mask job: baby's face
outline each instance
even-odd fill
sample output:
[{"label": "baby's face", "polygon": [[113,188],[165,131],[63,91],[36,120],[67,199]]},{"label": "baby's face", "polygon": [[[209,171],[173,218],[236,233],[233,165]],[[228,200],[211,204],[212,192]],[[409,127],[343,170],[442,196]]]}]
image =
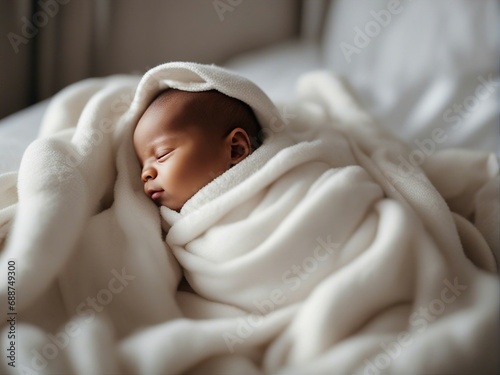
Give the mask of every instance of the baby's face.
[{"label": "baby's face", "polygon": [[198,191],[216,177],[228,169],[230,165],[230,154],[227,150],[224,138],[210,131],[210,124],[200,116],[195,107],[201,103],[195,98],[196,93],[179,92],[161,101],[153,103],[146,111],[139,121],[134,133],[133,141],[136,153],[142,168],[141,176],[146,194],[159,206],[163,205],[177,211]]}]

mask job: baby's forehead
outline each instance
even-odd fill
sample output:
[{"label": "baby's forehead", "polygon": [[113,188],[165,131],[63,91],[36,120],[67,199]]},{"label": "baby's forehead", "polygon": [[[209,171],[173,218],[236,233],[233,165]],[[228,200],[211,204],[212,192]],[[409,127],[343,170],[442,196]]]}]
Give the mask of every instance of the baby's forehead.
[{"label": "baby's forehead", "polygon": [[158,118],[166,125],[176,128],[185,124],[196,125],[194,124],[204,125],[211,124],[211,127],[219,125],[226,122],[227,108],[231,106],[230,101],[235,100],[227,97],[223,94],[214,90],[198,92],[191,92],[174,89],[169,89],[160,93],[152,102],[147,109],[145,113],[146,117]]},{"label": "baby's forehead", "polygon": [[214,100],[217,100],[217,96],[212,92],[190,92],[172,89],[168,89],[157,95],[146,109],[139,121],[134,132],[134,139],[137,135],[137,133],[153,135],[169,131],[184,131],[187,127],[200,126],[205,128],[210,124],[214,125],[214,122],[219,122],[220,120],[216,114],[221,112],[214,109]]},{"label": "baby's forehead", "polygon": [[215,90],[196,92],[184,91],[170,88],[159,93],[150,104],[149,107],[164,106],[169,106],[173,105],[186,108],[187,109],[206,108],[207,105],[225,100],[225,95]]}]

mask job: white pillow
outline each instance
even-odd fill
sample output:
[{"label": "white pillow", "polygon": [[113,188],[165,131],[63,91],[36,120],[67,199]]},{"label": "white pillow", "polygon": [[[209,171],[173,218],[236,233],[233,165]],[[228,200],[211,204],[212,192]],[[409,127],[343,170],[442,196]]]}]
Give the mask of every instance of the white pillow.
[{"label": "white pillow", "polygon": [[[497,26],[499,19],[499,7],[496,0],[410,0],[406,1],[388,0],[339,0],[332,2],[326,21],[323,43],[324,56],[327,67],[346,77],[361,102],[381,123],[412,143],[416,147],[424,141],[432,141],[436,149],[456,146],[493,151],[498,151],[499,35]],[[439,137],[432,136],[441,133]]]},{"label": "white pillow", "polygon": [[292,40],[261,49],[240,55],[226,63],[225,67],[239,73],[257,84],[270,98],[276,102],[284,102],[295,98],[295,86],[298,79],[303,73],[324,68],[321,61],[319,48],[318,44],[313,41],[307,41]]}]

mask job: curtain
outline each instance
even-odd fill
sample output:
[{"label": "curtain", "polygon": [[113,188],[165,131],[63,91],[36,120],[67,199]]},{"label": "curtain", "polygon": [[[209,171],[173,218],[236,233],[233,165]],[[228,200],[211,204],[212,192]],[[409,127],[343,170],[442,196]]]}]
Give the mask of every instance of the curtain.
[{"label": "curtain", "polygon": [[154,66],[167,61],[178,60],[220,64],[237,54],[299,36],[300,28],[301,1],[295,0],[182,0],[15,0],[1,0],[0,5],[0,31],[5,37],[1,47],[0,76],[3,101],[0,101],[0,117],[49,97],[70,83],[89,77],[116,74],[140,74]]}]

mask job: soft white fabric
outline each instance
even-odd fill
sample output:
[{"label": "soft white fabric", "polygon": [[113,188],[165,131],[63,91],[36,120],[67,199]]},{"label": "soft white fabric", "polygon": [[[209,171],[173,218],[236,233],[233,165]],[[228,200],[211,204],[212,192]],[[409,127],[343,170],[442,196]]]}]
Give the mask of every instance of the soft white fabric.
[{"label": "soft white fabric", "polygon": [[[277,110],[263,92],[246,80],[220,68],[187,63],[169,63],[150,70],[141,81],[123,76],[84,81],[61,92],[49,107],[43,126],[43,136],[29,147],[20,166],[16,203],[14,174],[0,177],[0,187],[6,198],[0,201],[0,229],[7,238],[0,257],[0,278],[7,280],[7,260],[16,260],[17,368],[11,368],[2,356],[2,372],[33,369],[40,373],[241,374],[279,374],[414,373],[495,373],[498,369],[498,280],[494,255],[498,222],[498,163],[488,155],[461,151],[423,154],[422,169],[404,144],[378,127],[353,101],[341,83],[328,73],[310,74],[299,83],[300,99]],[[192,91],[215,89],[251,104],[266,133],[266,142],[256,152],[196,193],[178,213],[163,207],[160,212],[143,192],[131,138],[135,124],[154,94],[167,86]],[[7,284],[1,284],[0,301],[7,312]],[[7,325],[3,322],[2,351],[8,350]],[[191,286],[181,283],[182,267]]]}]

